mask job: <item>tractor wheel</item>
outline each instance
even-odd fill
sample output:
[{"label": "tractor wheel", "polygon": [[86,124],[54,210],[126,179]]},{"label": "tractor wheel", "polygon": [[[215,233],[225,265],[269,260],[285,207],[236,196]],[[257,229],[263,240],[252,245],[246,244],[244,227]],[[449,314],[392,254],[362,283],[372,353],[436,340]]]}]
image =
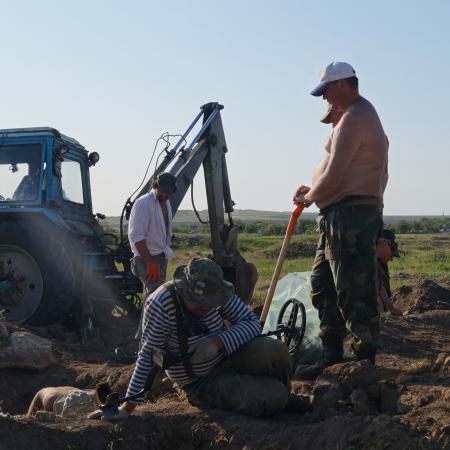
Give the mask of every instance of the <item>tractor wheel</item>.
[{"label": "tractor wheel", "polygon": [[61,241],[48,231],[44,231],[37,226],[30,223],[6,222],[0,224],[0,310],[8,321],[33,325],[46,325],[62,321],[70,311],[73,299],[75,280],[73,263],[68,252]]}]

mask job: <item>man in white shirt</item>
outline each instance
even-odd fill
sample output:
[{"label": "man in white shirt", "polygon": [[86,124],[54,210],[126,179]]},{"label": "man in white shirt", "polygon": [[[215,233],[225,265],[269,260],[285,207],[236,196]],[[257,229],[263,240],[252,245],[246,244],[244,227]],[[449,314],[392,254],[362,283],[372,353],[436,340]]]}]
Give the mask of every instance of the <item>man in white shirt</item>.
[{"label": "man in white shirt", "polygon": [[128,237],[134,256],[131,261],[133,274],[142,281],[144,288],[144,295],[147,296],[165,282],[166,277],[167,261],[172,255],[174,251],[170,248],[171,240],[171,228],[172,212],[169,199],[176,189],[176,179],[172,174],[163,172],[152,181],[152,190],[135,201],[131,212],[128,227]]}]

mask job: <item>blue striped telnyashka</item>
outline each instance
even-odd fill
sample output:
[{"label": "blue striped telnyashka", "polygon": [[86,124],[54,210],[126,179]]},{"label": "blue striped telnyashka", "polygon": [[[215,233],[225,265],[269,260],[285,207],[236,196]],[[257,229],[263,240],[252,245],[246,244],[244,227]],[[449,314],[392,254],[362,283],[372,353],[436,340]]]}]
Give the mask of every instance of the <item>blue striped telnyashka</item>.
[{"label": "blue striped telnyashka", "polygon": [[[179,386],[190,383],[201,377],[208,375],[226,356],[236,351],[239,347],[261,334],[261,328],[259,320],[236,294],[223,306],[221,313],[216,309],[211,310],[207,315],[200,319],[205,326],[208,333],[188,337],[188,342],[190,346],[209,336],[216,335],[222,340],[224,347],[214,358],[206,362],[193,365],[193,371],[196,377],[193,381],[186,373],[182,363],[176,364],[165,371],[168,377]],[[142,327],[143,331],[141,342],[141,347],[133,374],[128,387],[127,396],[137,394],[144,386],[148,375],[153,366],[152,348],[157,348],[167,352],[180,353],[175,309],[170,291],[162,286],[149,296],[144,307],[144,315]],[[134,403],[141,403],[145,400],[141,397],[135,400]],[[225,328],[224,320],[230,324],[229,328]]]}]

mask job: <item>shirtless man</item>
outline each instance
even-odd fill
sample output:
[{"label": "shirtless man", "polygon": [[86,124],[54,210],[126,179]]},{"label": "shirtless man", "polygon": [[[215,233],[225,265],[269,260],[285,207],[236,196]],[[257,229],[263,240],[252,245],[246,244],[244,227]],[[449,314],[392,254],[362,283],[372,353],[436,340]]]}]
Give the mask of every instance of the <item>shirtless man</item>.
[{"label": "shirtless man", "polygon": [[368,359],[374,363],[379,337],[379,316],[377,298],[375,247],[382,230],[383,193],[387,180],[387,140],[381,123],[374,106],[359,94],[358,79],[352,65],[341,62],[334,62],[326,66],[319,84],[310,94],[324,97],[333,109],[343,114],[334,128],[327,144],[329,149],[315,174],[312,187],[301,185],[294,194],[294,203],[309,205],[315,202],[320,210],[320,238],[312,271],[311,280],[313,305],[319,312],[323,352],[321,361],[297,374],[306,378],[314,378],[321,373],[324,367],[341,362],[343,358],[343,340],[347,328],[353,336],[352,348],[357,359]]},{"label": "shirtless man", "polygon": [[56,387],[48,387],[40,389],[36,394],[33,399],[28,409],[27,415],[28,417],[32,416],[35,411],[44,411],[53,412],[54,403],[64,395],[70,392],[81,391],[78,388],[70,386],[60,386]]},{"label": "shirtless man", "polygon": [[96,390],[92,389],[81,389],[70,386],[59,386],[57,387],[47,387],[39,390],[33,399],[28,409],[27,416],[32,416],[34,412],[39,411],[53,412],[57,415],[65,417],[77,417],[92,412],[97,406]]}]

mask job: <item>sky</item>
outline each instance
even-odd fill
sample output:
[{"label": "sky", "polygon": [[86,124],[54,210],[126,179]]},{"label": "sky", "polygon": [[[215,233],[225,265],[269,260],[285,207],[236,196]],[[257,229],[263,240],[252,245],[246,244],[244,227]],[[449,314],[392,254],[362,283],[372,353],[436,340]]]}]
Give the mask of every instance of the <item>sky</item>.
[{"label": "sky", "polygon": [[[164,132],[183,133],[203,104],[216,100],[225,106],[222,115],[228,150],[227,160],[232,196],[237,209],[290,211],[293,191],[301,184],[309,185],[313,170],[323,151],[323,144],[331,128],[318,122],[326,107],[326,101],[308,94],[318,82],[321,69],[333,60],[352,63],[360,80],[360,93],[374,104],[390,141],[389,160],[390,179],[385,194],[385,215],[431,215],[450,214],[450,144],[448,139],[450,92],[450,1],[320,1],[209,0],[49,1],[0,0],[1,15],[0,128],[51,126],[78,140],[89,150],[100,153],[100,162],[90,170],[94,211],[118,216],[124,202],[140,183],[157,138]],[[206,198],[200,174],[195,181],[196,207],[206,209]],[[191,209],[190,199],[185,199],[180,208]]]}]

